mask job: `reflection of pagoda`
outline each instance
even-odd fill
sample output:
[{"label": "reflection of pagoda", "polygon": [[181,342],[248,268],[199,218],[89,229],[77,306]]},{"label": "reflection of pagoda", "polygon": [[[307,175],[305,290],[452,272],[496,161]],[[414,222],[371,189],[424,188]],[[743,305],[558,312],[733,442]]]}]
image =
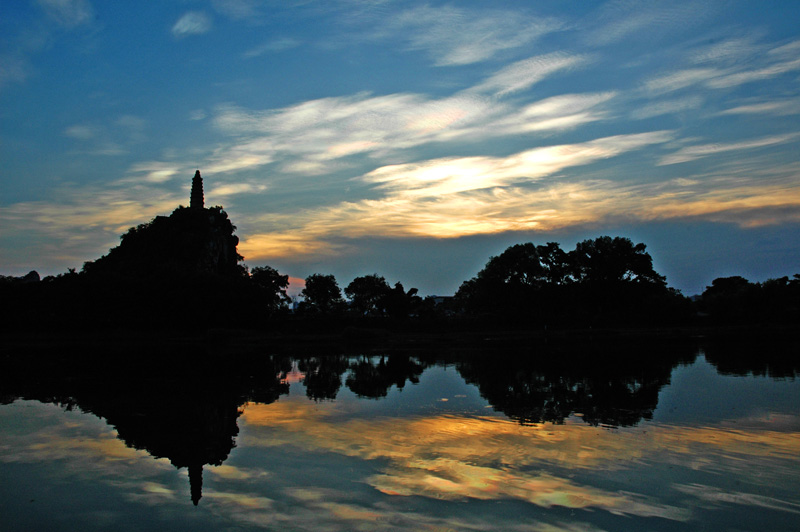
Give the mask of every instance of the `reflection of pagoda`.
[{"label": "reflection of pagoda", "polygon": [[104,417],[116,428],[120,439],[132,447],[145,450],[156,458],[168,458],[173,466],[179,468],[188,467],[192,502],[196,505],[202,496],[202,470],[205,465],[221,465],[235,445],[234,439],[238,432],[237,420],[239,413],[239,404],[235,397],[226,397],[200,390],[190,390],[188,394],[165,390],[155,398],[149,397],[146,404],[130,404],[118,409],[94,412]]},{"label": "reflection of pagoda", "polygon": [[118,437],[129,447],[146,451],[155,458],[166,458],[178,469],[187,467],[192,501],[196,506],[202,497],[203,467],[207,465],[219,466],[226,460],[234,447],[238,430],[237,421],[242,404],[251,401],[268,404],[289,392],[289,386],[281,381],[292,365],[287,357],[265,357],[259,353],[256,361],[240,354],[240,361],[249,361],[243,375],[240,364],[231,364],[218,357],[211,357],[205,342],[179,344],[125,342],[113,346],[114,356],[109,356],[108,345],[80,345],[60,350],[60,355],[71,363],[40,366],[40,357],[17,358],[11,371],[0,371],[0,400],[29,399],[80,410],[103,418],[116,429]]}]

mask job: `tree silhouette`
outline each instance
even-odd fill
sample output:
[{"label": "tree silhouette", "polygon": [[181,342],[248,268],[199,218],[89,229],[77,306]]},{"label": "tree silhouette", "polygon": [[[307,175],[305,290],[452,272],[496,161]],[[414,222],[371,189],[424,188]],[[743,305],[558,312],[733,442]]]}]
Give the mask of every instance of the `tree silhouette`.
[{"label": "tree silhouette", "polygon": [[665,277],[660,275],[653,269],[652,258],[645,250],[647,246],[642,243],[634,244],[629,238],[602,236],[595,239],[585,240],[577,244],[575,250],[571,252],[571,259],[574,269],[573,274],[578,282],[593,283],[614,283],[625,282],[648,283],[663,286],[667,285]]},{"label": "tree silhouette", "polygon": [[381,316],[385,313],[385,299],[390,290],[390,288],[384,277],[374,274],[365,276],[357,277],[344,289],[345,294],[351,301],[352,308],[358,315]]},{"label": "tree silhouette", "polygon": [[273,313],[281,309],[286,307],[290,300],[286,292],[289,284],[288,275],[282,275],[276,270],[270,266],[254,267],[251,272],[251,280],[260,292],[260,297],[264,302],[268,312]]},{"label": "tree silhouette", "polygon": [[402,320],[408,318],[420,306],[422,299],[417,294],[419,289],[411,288],[406,292],[402,284],[398,281],[394,287],[388,291],[384,297],[384,306],[387,314],[392,318]]},{"label": "tree silhouette", "polygon": [[463,283],[456,294],[457,299],[468,312],[500,319],[502,324],[515,324],[620,325],[662,318],[679,308],[680,295],[666,287],[666,280],[653,269],[652,260],[644,244],[635,244],[626,238],[605,236],[578,243],[573,251],[566,253],[554,242],[536,246],[531,243],[512,245],[498,256],[492,257],[477,276]]},{"label": "tree silhouette", "polygon": [[344,303],[341,291],[334,276],[314,273],[305,279],[305,288],[301,291],[301,295],[304,299],[303,309],[305,310],[325,314],[330,313],[341,308]]}]

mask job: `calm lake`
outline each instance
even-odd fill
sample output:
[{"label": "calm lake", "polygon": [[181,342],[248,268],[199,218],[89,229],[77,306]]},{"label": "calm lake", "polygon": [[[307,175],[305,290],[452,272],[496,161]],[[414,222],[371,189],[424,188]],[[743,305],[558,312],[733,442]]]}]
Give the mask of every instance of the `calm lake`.
[{"label": "calm lake", "polygon": [[[743,345],[661,345],[639,341],[637,345],[519,350],[489,349],[367,352],[350,355],[262,355],[242,361],[220,356],[212,362],[165,366],[153,362],[77,369],[56,361],[41,375],[3,376],[0,397],[0,530],[301,530],[306,531],[398,530],[457,531],[800,530],[800,388],[797,353],[787,346]],[[116,356],[112,348],[102,361]]]}]

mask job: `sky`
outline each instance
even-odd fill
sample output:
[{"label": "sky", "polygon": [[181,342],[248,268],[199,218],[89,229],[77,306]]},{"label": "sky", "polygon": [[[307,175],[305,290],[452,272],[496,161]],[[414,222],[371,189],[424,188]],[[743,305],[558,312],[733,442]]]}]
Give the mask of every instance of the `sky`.
[{"label": "sky", "polygon": [[198,168],[204,177],[206,206],[223,205],[236,227],[246,266],[270,266],[298,281],[313,273],[332,273],[344,287],[356,276],[376,273],[426,295],[449,295],[510,244],[558,242],[568,251],[579,241],[604,235],[627,237],[646,244],[657,271],[686,295],[698,294],[717,277],[741,275],[755,282],[800,273],[800,29],[795,2],[617,0],[600,2],[323,0],[135,0],[12,0],[0,4],[0,274],[59,274],[106,254],[126,229],[188,204],[191,179]]}]

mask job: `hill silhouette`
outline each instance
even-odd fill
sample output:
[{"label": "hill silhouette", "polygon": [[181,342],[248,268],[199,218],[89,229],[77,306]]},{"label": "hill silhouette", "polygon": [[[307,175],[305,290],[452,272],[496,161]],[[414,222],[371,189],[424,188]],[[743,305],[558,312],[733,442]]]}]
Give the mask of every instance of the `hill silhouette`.
[{"label": "hill silhouette", "polygon": [[247,273],[238,263],[243,259],[236,251],[239,240],[234,234],[235,228],[221,206],[211,208],[193,208],[179,207],[168,217],[158,216],[150,222],[131,228],[122,236],[120,245],[110,250],[108,254],[92,262],[84,263],[84,272],[92,276],[115,274],[133,277],[151,277],[157,275],[215,275],[229,277],[241,277]]}]

